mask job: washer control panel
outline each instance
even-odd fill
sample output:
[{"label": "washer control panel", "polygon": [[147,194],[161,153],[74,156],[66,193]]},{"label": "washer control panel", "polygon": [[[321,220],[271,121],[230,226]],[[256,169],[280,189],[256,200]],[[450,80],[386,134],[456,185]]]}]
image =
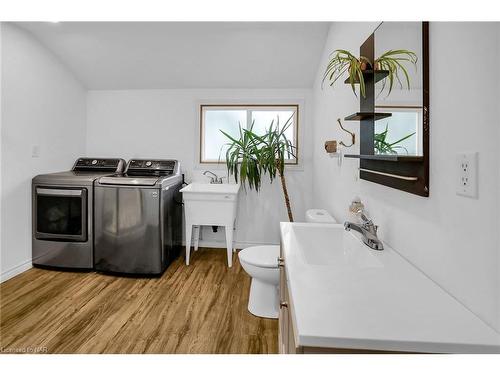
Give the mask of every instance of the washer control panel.
[{"label": "washer control panel", "polygon": [[175,169],[177,161],[175,160],[158,160],[150,159],[152,160],[142,159],[133,159],[128,162],[126,173],[141,172],[145,174],[157,175],[159,172],[163,175],[167,175],[173,173]]}]

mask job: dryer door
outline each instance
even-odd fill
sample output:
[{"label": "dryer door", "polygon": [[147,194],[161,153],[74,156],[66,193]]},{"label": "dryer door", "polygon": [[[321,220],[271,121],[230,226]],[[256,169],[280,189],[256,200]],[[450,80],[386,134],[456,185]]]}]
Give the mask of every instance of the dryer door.
[{"label": "dryer door", "polygon": [[37,186],[35,192],[34,201],[35,238],[43,240],[58,240],[84,242],[87,241],[87,189],[83,188],[43,187]]}]

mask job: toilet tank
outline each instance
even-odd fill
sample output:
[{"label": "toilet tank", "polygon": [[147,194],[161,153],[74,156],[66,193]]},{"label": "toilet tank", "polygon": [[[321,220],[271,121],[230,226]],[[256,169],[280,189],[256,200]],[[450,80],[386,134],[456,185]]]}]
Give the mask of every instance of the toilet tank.
[{"label": "toilet tank", "polygon": [[333,224],[338,222],[325,210],[323,209],[310,209],[306,211],[306,222],[311,223],[328,223]]}]

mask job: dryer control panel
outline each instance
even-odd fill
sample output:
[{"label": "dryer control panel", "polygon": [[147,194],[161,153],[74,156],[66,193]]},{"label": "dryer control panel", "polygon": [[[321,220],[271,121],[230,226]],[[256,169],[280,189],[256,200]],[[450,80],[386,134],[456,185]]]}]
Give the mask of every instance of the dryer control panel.
[{"label": "dryer control panel", "polygon": [[96,158],[79,158],[75,163],[72,169],[74,171],[99,170],[118,172],[122,172],[125,166],[125,160],[117,158],[110,159]]}]

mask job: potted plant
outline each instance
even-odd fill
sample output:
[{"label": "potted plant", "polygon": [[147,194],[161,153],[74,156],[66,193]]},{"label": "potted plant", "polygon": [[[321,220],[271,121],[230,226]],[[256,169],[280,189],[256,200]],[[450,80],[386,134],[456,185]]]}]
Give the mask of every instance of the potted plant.
[{"label": "potted plant", "polygon": [[392,90],[394,82],[398,82],[402,89],[403,85],[399,76],[400,70],[405,77],[408,89],[410,89],[410,80],[408,72],[405,66],[405,63],[413,64],[416,68],[417,59],[417,55],[411,51],[402,49],[396,50],[390,50],[384,53],[372,62],[367,58],[363,56],[358,57],[346,50],[339,49],[334,51],[324,73],[322,84],[328,79],[331,87],[341,77],[347,73],[348,75],[348,81],[356,97],[355,84],[359,83],[360,87],[360,92],[363,97],[366,97],[365,83],[363,73],[364,71],[374,69],[374,71],[386,71],[388,76],[383,79],[382,92],[386,86],[386,83],[389,82],[388,96]]},{"label": "potted plant", "polygon": [[324,74],[322,83],[322,85],[327,78],[331,86],[341,77],[347,72],[349,76],[348,79],[354,94],[357,96],[355,89],[355,84],[360,83],[360,92],[363,97],[365,97],[365,86],[363,74],[363,71],[371,67],[371,62],[365,57],[361,56],[358,58],[347,50],[338,49],[333,52]]},{"label": "potted plant", "polygon": [[282,188],[289,221],[293,223],[293,216],[284,173],[286,159],[295,158],[295,147],[290,140],[287,139],[285,132],[293,123],[293,114],[282,127],[279,125],[279,117],[277,123],[271,122],[269,129],[263,135],[259,135],[253,132],[253,122],[249,130],[239,127],[239,140],[220,130],[229,139],[228,148],[226,152],[226,164],[229,174],[234,176],[236,182],[240,180],[243,185],[247,183],[250,189],[260,190],[263,175],[268,174],[271,182],[279,175]]}]

